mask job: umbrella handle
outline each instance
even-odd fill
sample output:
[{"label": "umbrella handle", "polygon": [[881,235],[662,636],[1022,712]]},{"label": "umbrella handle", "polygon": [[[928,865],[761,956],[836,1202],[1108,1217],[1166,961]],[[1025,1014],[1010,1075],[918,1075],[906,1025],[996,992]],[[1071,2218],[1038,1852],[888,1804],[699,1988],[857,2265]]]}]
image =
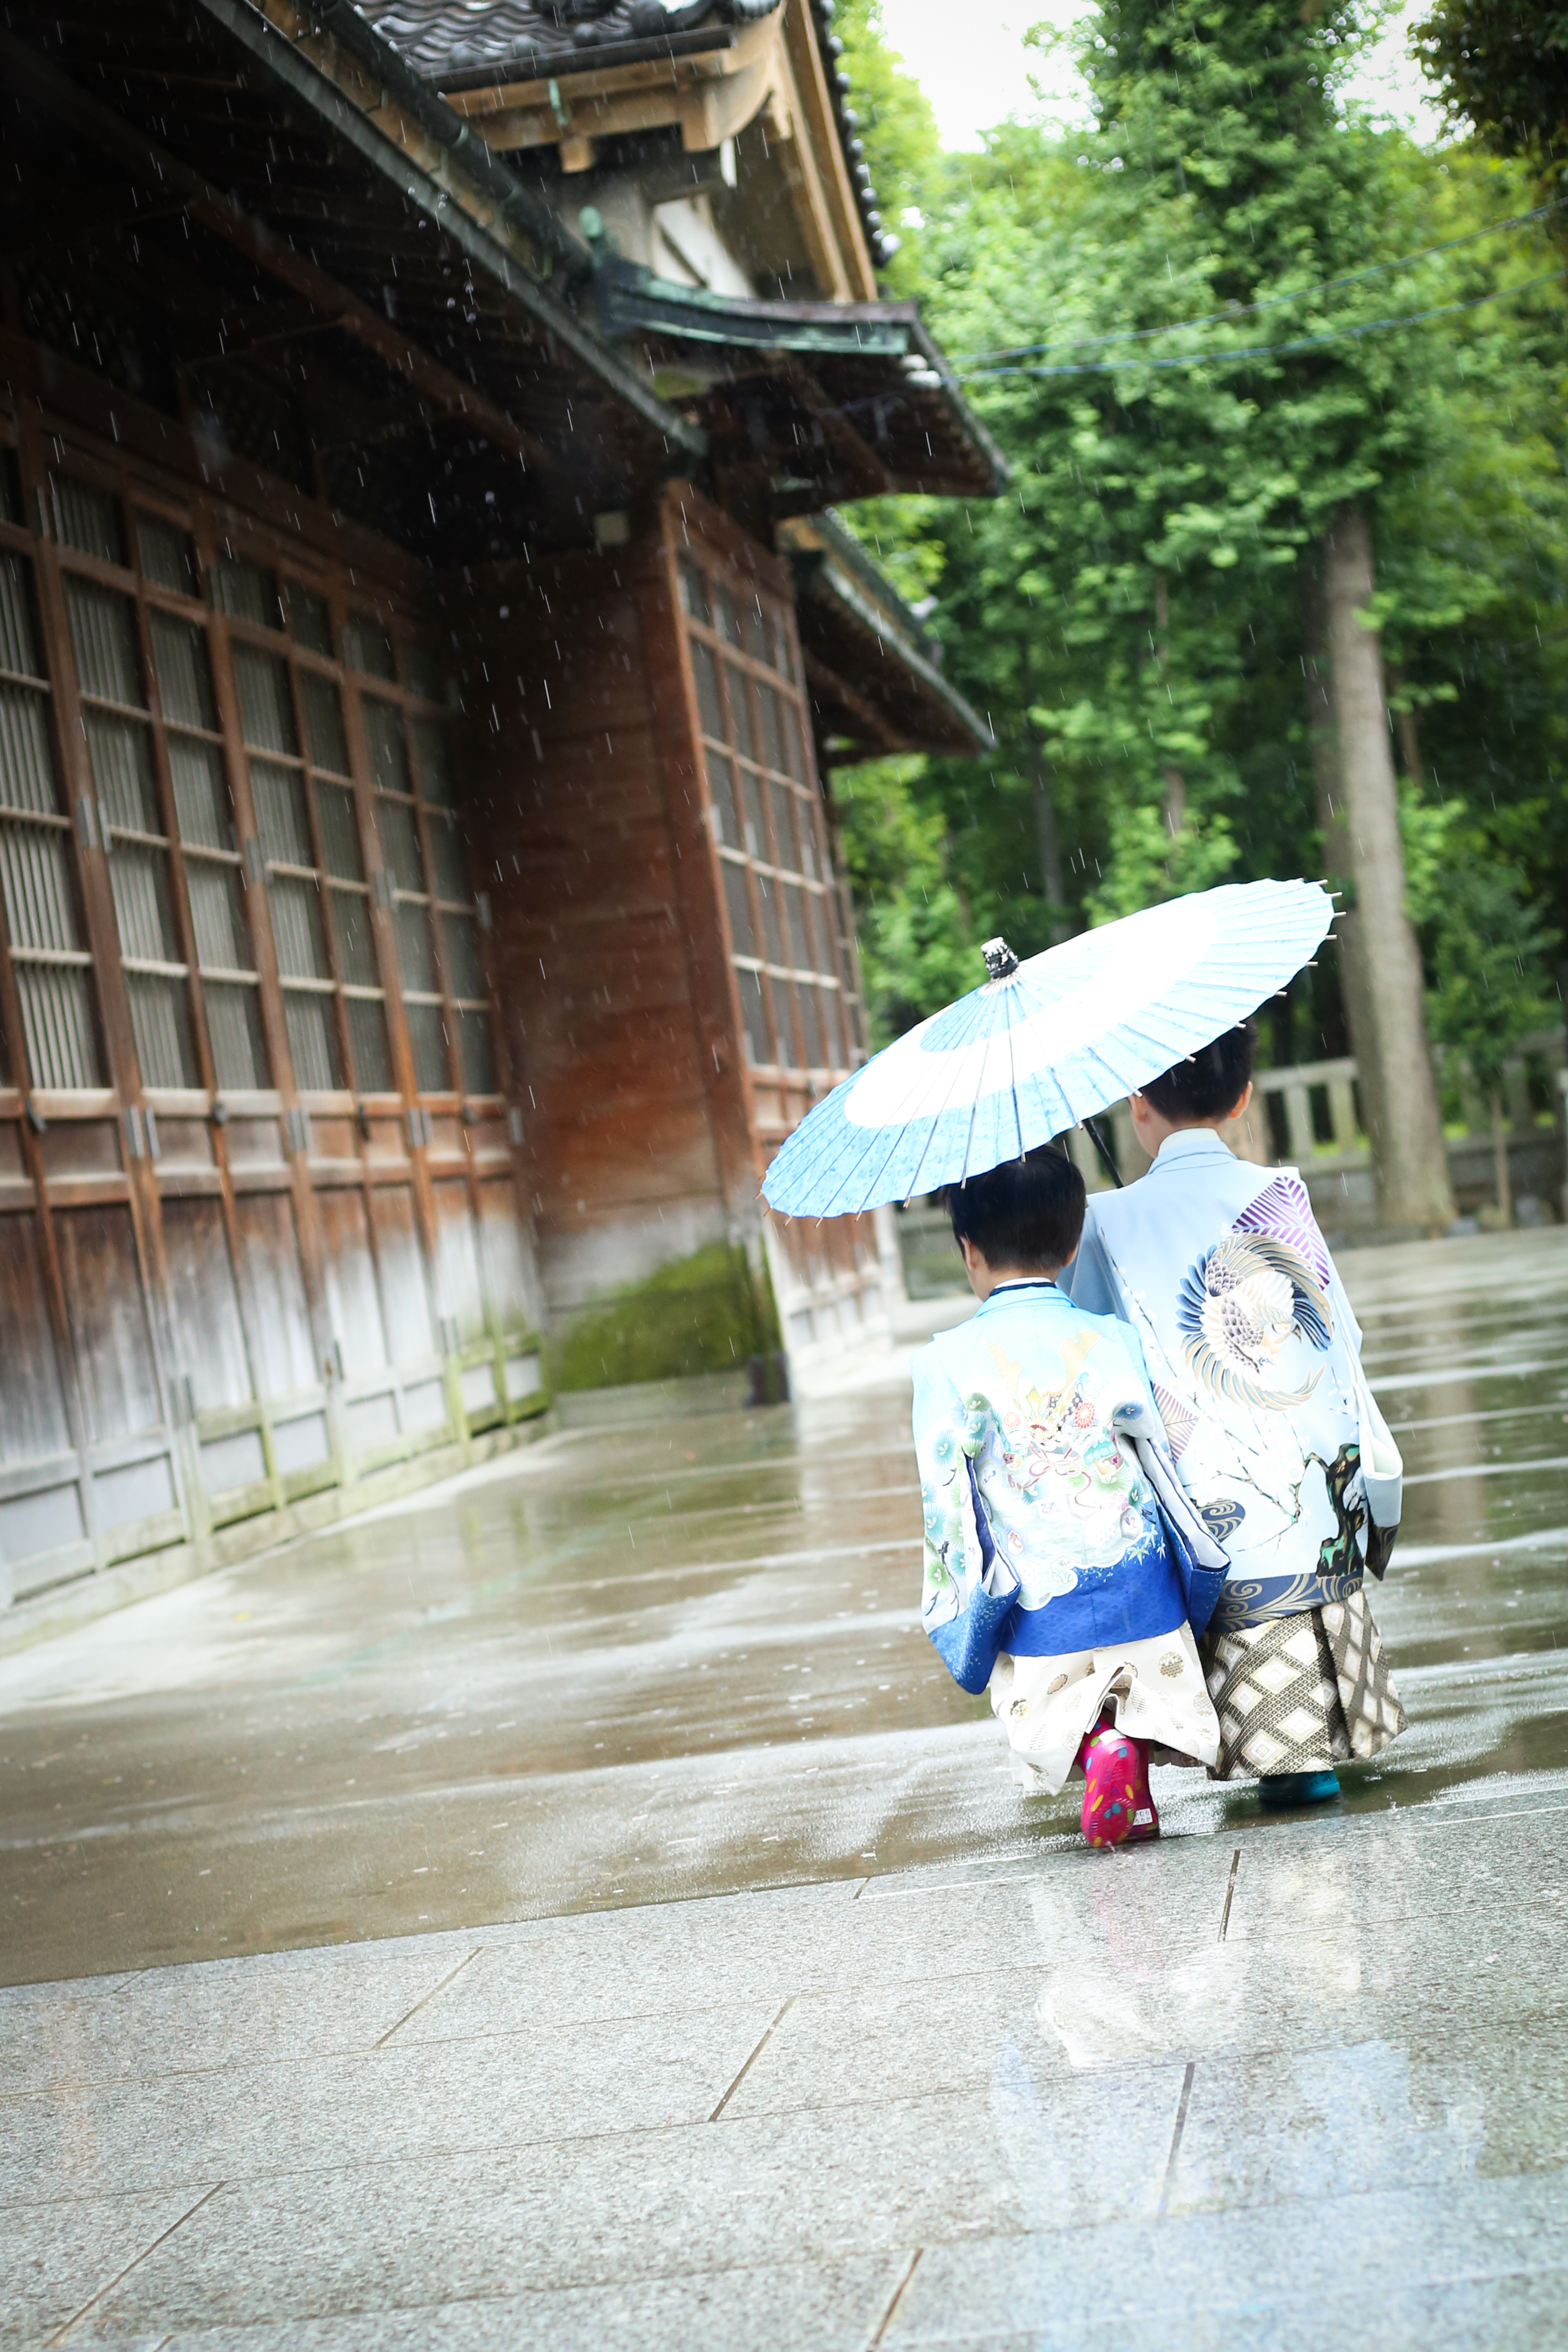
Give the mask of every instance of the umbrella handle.
[{"label": "umbrella handle", "polygon": [[1103,1167],[1116,1188],[1124,1189],[1124,1181],[1110,1145],[1101,1129],[1092,1118],[1085,1118],[1082,1123],[1090,1139]]}]

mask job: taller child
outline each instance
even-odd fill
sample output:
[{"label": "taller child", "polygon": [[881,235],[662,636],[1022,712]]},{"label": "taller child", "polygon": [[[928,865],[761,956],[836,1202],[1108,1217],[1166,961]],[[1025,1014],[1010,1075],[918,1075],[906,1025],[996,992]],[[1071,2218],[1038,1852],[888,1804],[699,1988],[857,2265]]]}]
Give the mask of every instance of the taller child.
[{"label": "taller child", "polygon": [[1249,1105],[1254,1030],[1249,1022],[1131,1097],[1134,1130],[1154,1164],[1135,1184],[1090,1199],[1081,1248],[1060,1286],[1089,1313],[1115,1313],[1137,1332],[1182,1484],[1230,1558],[1227,1582],[1200,1648],[1220,1723],[1219,1779],[1259,1777],[1264,1804],[1316,1802],[1337,1793],[1336,1762],[1371,1758],[1404,1729],[1406,1721],[1364,1591],[1364,1574],[1384,1575],[1397,1523],[1400,1463],[1360,1367],[1362,1334],[1296,1171],[1239,1161],[1217,1131]]}]

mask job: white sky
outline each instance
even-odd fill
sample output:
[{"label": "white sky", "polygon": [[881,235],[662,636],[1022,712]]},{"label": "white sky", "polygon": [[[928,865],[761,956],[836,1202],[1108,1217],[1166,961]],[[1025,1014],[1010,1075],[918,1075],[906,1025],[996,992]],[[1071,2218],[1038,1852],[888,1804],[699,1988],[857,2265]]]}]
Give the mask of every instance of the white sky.
[{"label": "white sky", "polygon": [[[1023,47],[1023,34],[1040,22],[1064,28],[1084,12],[1080,0],[965,0],[961,37],[956,38],[953,0],[883,0],[883,20],[889,42],[925,87],[936,111],[944,144],[957,151],[977,146],[980,131],[1016,114],[1027,118],[1040,113],[1067,124],[1082,115],[1081,89],[1066,60]],[[1409,126],[1423,141],[1436,138],[1440,123],[1425,79],[1407,49],[1408,30],[1426,13],[1423,0],[1406,0],[1391,16],[1373,53],[1351,87],[1354,95]],[[1030,88],[1030,76],[1041,84],[1040,99]]]}]

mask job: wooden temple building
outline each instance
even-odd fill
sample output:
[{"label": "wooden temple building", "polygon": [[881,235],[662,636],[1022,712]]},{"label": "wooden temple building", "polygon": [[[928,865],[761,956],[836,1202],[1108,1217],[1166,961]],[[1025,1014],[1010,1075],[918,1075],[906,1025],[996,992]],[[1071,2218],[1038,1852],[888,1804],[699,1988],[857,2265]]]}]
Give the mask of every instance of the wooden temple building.
[{"label": "wooden temple building", "polygon": [[874,1223],[776,1230],[757,1199],[768,1154],[867,1045],[851,908],[835,854],[832,765],[901,748],[981,749],[985,730],[943,679],[936,650],[831,510],[893,489],[987,498],[1002,470],[911,306],[877,299],[887,250],[824,0],[7,0],[0,41],[0,1635],[210,1563],[474,1458],[546,1403],[540,1342],[689,1262],[768,1269],[785,1349],[798,1363],[875,1322],[885,1275]]}]

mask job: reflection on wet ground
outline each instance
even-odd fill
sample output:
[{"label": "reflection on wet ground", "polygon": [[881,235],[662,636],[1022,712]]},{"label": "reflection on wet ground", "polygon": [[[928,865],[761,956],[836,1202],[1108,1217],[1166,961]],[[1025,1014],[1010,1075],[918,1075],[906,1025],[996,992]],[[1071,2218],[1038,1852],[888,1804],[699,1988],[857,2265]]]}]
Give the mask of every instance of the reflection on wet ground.
[{"label": "reflection on wet ground", "polygon": [[[469,1480],[136,1607],[0,1665],[0,1974],[12,1982],[905,1868],[1025,1857],[1071,1833],[1074,1809],[1016,1792],[987,1710],[955,1689],[917,1630],[918,1511],[906,1431],[907,1383],[896,1376],[795,1407],[558,1436]],[[1414,1728],[1376,1767],[1347,1775],[1346,1811],[1416,1806],[1487,1775],[1527,1776],[1563,1762],[1568,1690],[1568,1234],[1555,1231],[1351,1255],[1343,1268],[1367,1334],[1367,1365],[1406,1455],[1406,1520],[1378,1610]],[[1158,1790],[1171,1834],[1253,1822],[1253,1794],[1171,1772]]]},{"label": "reflection on wet ground", "polygon": [[1159,1774],[1167,1836],[1120,1854],[1084,1849],[1071,1813],[1014,1790],[995,1726],[944,1676],[916,1628],[917,1520],[898,1366],[798,1409],[559,1437],[450,1490],[139,1607],[1,1666],[0,2346],[212,2352],[1075,2352],[1100,2339],[1182,2352],[1321,2352],[1362,2341],[1406,2352],[1542,2351],[1562,2343],[1568,2105],[1560,1948],[1568,1913],[1564,1557],[1568,1555],[1568,1234],[1553,1233],[1352,1257],[1345,1268],[1410,1473],[1405,1535],[1378,1608],[1414,1723],[1410,1734],[1311,1818],[1260,1818],[1251,1792]]}]

